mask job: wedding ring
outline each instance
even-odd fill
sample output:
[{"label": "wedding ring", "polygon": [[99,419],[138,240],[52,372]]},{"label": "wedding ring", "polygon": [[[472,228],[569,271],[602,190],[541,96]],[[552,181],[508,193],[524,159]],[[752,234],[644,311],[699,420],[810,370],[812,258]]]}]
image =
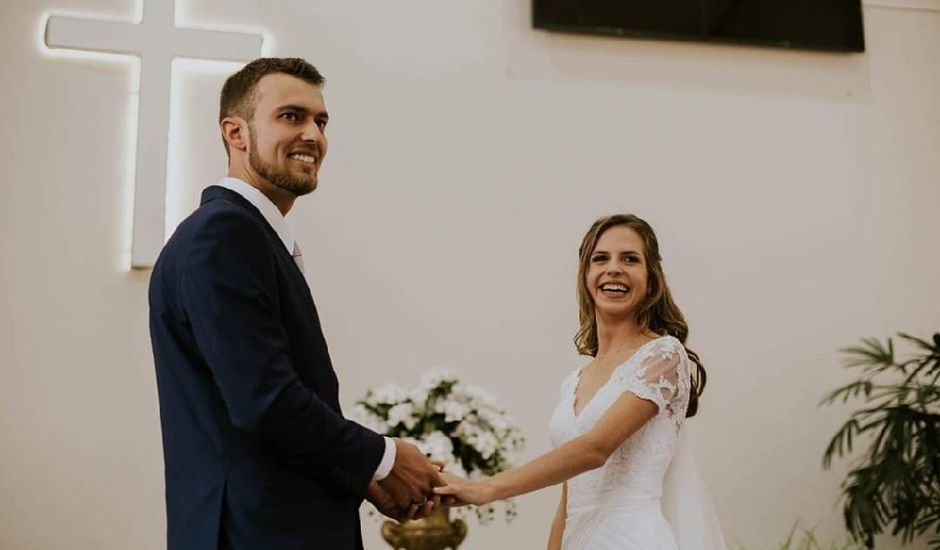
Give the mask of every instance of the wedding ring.
[{"label": "wedding ring", "polygon": [[412,503],[418,506],[422,506],[427,503],[428,500],[429,499],[425,496],[422,501],[418,502],[414,502]]}]

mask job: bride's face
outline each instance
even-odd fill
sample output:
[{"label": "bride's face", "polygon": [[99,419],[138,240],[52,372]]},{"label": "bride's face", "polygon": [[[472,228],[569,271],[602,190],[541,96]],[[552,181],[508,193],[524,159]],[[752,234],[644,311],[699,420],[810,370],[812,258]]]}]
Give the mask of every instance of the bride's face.
[{"label": "bride's face", "polygon": [[589,260],[589,265],[585,277],[585,285],[594,303],[596,312],[603,315],[620,317],[633,314],[646,296],[648,275],[644,243],[639,234],[631,228],[622,225],[609,228],[599,237]]}]

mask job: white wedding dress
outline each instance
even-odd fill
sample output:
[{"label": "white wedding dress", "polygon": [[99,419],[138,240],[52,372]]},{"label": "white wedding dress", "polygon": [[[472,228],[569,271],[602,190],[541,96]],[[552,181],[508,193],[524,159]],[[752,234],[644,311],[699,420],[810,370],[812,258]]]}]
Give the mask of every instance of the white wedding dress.
[{"label": "white wedding dress", "polygon": [[552,443],[558,446],[589,431],[615,401],[626,391],[657,404],[658,414],[624,442],[601,468],[585,472],[567,481],[567,516],[562,545],[564,550],[727,550],[706,488],[697,472],[687,437],[681,437],[691,388],[690,373],[693,366],[680,342],[670,335],[646,343],[613,371],[610,378],[575,415],[575,393],[579,382],[581,369],[577,369],[562,381],[560,400],[550,422]]}]

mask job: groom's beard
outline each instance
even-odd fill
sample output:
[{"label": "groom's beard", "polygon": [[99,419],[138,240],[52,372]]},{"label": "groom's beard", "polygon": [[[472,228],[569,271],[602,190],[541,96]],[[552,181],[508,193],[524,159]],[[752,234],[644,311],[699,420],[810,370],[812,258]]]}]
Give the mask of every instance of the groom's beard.
[{"label": "groom's beard", "polygon": [[[261,156],[258,150],[253,129],[249,125],[249,133],[251,145],[249,152],[249,164],[255,172],[275,186],[299,197],[310,193],[316,189],[318,182],[316,168],[311,174],[304,176],[296,176],[285,166],[266,162]],[[319,160],[317,166],[319,169]]]}]

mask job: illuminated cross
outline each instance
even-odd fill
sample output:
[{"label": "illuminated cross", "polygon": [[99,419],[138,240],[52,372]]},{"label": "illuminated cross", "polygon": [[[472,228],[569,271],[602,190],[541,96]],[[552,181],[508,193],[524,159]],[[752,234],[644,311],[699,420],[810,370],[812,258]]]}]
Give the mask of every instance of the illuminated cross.
[{"label": "illuminated cross", "polygon": [[45,42],[48,47],[136,56],[140,58],[140,72],[138,114],[138,129],[136,153],[131,263],[132,268],[146,268],[152,266],[164,242],[167,177],[167,168],[172,62],[173,58],[185,58],[244,61],[261,55],[264,38],[262,34],[177,27],[175,23],[175,0],[152,0],[143,3],[141,19],[134,23],[53,15],[48,18],[45,30]]}]

